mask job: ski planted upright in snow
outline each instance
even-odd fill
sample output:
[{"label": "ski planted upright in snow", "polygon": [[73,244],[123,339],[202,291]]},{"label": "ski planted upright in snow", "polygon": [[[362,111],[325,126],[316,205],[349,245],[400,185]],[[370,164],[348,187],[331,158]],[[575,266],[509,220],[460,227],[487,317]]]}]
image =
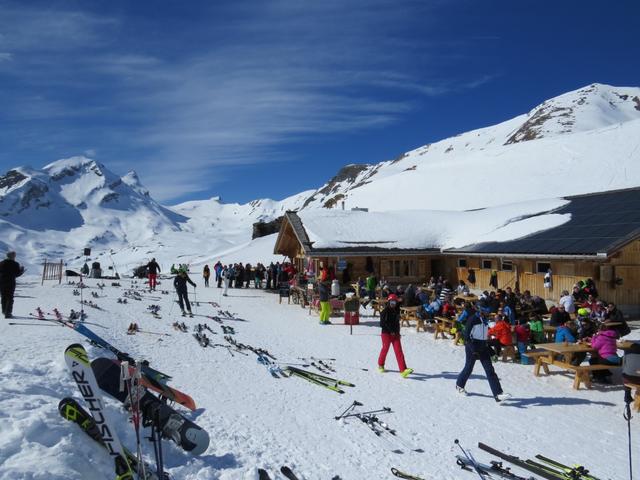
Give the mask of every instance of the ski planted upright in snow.
[{"label": "ski planted upright in snow", "polygon": [[[58,410],[61,416],[69,421],[77,424],[83,432],[106,449],[107,447],[104,442],[99,428],[94,419],[75,399],[67,397],[59,401]],[[131,468],[138,474],[138,476],[142,475],[142,469],[138,462],[136,456],[123,446],[124,452]],[[147,464],[144,469],[146,473],[146,477],[139,477],[145,480],[158,480],[158,476],[152,472],[152,467]],[[166,473],[162,480],[170,480],[170,476]]]},{"label": "ski planted upright in snow", "polygon": [[102,437],[102,441],[109,454],[114,460],[118,480],[124,480],[133,479],[133,472],[121,443],[113,426],[106,414],[97,381],[88,358],[86,351],[81,344],[71,344],[65,351],[65,361],[95,421],[98,431]]}]

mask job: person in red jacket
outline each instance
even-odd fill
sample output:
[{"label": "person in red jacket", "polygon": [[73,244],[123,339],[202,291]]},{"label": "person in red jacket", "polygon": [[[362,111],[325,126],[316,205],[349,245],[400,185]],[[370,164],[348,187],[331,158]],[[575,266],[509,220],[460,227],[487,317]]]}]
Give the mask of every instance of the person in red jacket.
[{"label": "person in red jacket", "polygon": [[503,346],[513,345],[511,326],[503,315],[500,308],[496,317],[496,325],[488,330],[488,335],[494,337],[488,341],[489,345],[495,349],[496,356],[500,355]]},{"label": "person in red jacket", "polygon": [[526,318],[520,318],[517,322],[515,329],[516,338],[517,342],[517,348],[520,355],[526,352],[527,345],[531,344],[531,331]]},{"label": "person in red jacket", "polygon": [[456,311],[455,306],[452,301],[450,297],[448,297],[447,300],[442,307],[442,315],[448,318],[452,318],[456,316]]}]

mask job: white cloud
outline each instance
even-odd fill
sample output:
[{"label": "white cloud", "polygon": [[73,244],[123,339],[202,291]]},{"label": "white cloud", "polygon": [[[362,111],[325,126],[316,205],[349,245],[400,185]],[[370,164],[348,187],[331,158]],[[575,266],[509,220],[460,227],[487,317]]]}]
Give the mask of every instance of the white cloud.
[{"label": "white cloud", "polygon": [[[84,12],[33,9],[20,7],[8,8],[0,21],[1,47],[16,54],[10,73],[37,90],[57,89],[72,97],[62,100],[43,95],[30,105],[15,95],[8,99],[8,112],[21,119],[76,119],[73,127],[51,137],[68,145],[75,135],[78,152],[88,144],[97,146],[104,157],[106,149],[99,141],[120,147],[121,156],[129,157],[153,193],[165,198],[190,189],[208,189],[218,167],[272,161],[275,150],[290,142],[323,134],[356,132],[391,125],[414,108],[418,97],[440,95],[455,89],[448,80],[431,81],[423,66],[414,64],[417,51],[428,66],[428,39],[406,38],[404,26],[418,22],[426,33],[431,23],[438,20],[430,7],[419,2],[391,3],[380,0],[303,2],[279,0],[219,6],[213,2],[202,24],[212,23],[209,32],[172,31],[154,43],[145,43],[145,25],[140,24],[140,45],[121,33],[136,31],[126,17],[118,18]],[[74,91],[84,95],[92,89],[96,92],[86,101],[74,103]],[[78,118],[85,118],[85,125],[78,125]]]}]

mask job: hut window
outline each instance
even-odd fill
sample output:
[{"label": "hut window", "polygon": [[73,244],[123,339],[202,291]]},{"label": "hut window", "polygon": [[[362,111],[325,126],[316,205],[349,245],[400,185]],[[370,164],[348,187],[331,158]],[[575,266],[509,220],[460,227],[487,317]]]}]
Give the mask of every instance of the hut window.
[{"label": "hut window", "polygon": [[398,277],[409,276],[417,276],[417,261],[413,260],[402,260],[404,261],[397,260],[392,261],[393,269],[392,276]]},{"label": "hut window", "polygon": [[506,271],[513,271],[513,265],[512,261],[508,260],[502,260],[501,269],[501,270]]},{"label": "hut window", "polygon": [[458,267],[462,268],[466,268],[467,266],[467,259],[463,258],[459,258],[458,261]]},{"label": "hut window", "polygon": [[492,269],[492,261],[490,260],[483,259],[481,263],[481,268],[484,269]]},{"label": "hut window", "polygon": [[536,273],[541,274],[546,274],[551,267],[551,263],[549,262],[536,262]]}]

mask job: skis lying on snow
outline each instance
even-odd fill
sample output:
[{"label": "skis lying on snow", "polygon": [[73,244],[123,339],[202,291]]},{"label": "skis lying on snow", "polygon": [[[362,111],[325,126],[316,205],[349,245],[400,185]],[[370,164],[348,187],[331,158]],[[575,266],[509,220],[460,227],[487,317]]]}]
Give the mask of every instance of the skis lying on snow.
[{"label": "skis lying on snow", "polygon": [[[165,437],[170,439],[184,450],[194,455],[199,455],[207,449],[209,444],[209,436],[206,431],[182,415],[149,392],[145,392],[139,401],[144,426],[153,425]],[[121,368],[110,359],[98,358],[91,363],[99,387],[111,396],[126,404],[128,396],[127,392],[120,389]]]},{"label": "skis lying on snow", "polygon": [[74,380],[78,387],[102,435],[103,444],[115,462],[115,469],[119,479],[133,479],[133,472],[121,443],[113,426],[106,413],[96,378],[89,362],[86,351],[81,344],[71,344],[65,351],[65,360]]},{"label": "skis lying on snow", "polygon": [[[108,447],[104,442],[101,430],[93,417],[73,398],[66,397],[59,402],[58,411],[63,418],[78,425],[84,433],[108,450]],[[145,463],[144,468],[146,477],[142,476],[143,467],[139,463],[135,455],[123,446],[123,450],[131,469],[135,471],[141,479],[148,480],[158,480],[158,476],[152,472],[152,467]],[[171,477],[166,472],[162,478],[164,480],[170,480]]]},{"label": "skis lying on snow", "polygon": [[387,423],[378,417],[379,414],[387,414],[392,413],[391,407],[383,407],[379,409],[360,412],[356,412],[355,408],[363,405],[361,402],[355,401],[340,414],[334,417],[335,420],[343,420],[351,418],[356,418],[366,425],[374,434],[382,440],[388,443],[393,453],[405,453],[400,449],[396,447],[400,446],[413,452],[424,453],[423,449],[417,448],[409,441],[405,439],[394,429]]},{"label": "skis lying on snow", "polygon": [[323,387],[341,394],[345,392],[339,387],[342,386],[355,387],[355,385],[344,380],[337,379],[301,369],[291,366],[286,366],[282,371],[288,376],[296,376],[309,382]]},{"label": "skis lying on snow", "polygon": [[542,462],[542,463],[531,460],[525,460],[529,464],[553,473],[560,473],[566,477],[563,477],[569,479],[590,480],[599,480],[598,478],[590,474],[589,470],[580,465],[569,466],[539,454],[534,457]]},{"label": "skis lying on snow", "polygon": [[535,457],[546,463],[541,463],[530,460],[523,460],[518,457],[500,451],[483,443],[479,443],[477,447],[491,454],[523,469],[531,472],[547,480],[598,480],[598,478],[590,474],[588,470],[581,466],[570,467],[540,455]]},{"label": "skis lying on snow", "polygon": [[[480,469],[482,473],[490,476],[491,477],[497,477],[509,480],[535,480],[535,477],[525,477],[517,475],[510,471],[510,468],[503,466],[502,462],[491,461],[489,465],[481,463],[476,461],[476,466]],[[465,457],[457,454],[456,458],[456,462],[463,470],[474,471],[474,465]]]},{"label": "skis lying on snow", "polygon": [[406,473],[392,467],[391,470],[392,474],[397,477],[400,478],[408,480],[424,480],[423,478]]}]

